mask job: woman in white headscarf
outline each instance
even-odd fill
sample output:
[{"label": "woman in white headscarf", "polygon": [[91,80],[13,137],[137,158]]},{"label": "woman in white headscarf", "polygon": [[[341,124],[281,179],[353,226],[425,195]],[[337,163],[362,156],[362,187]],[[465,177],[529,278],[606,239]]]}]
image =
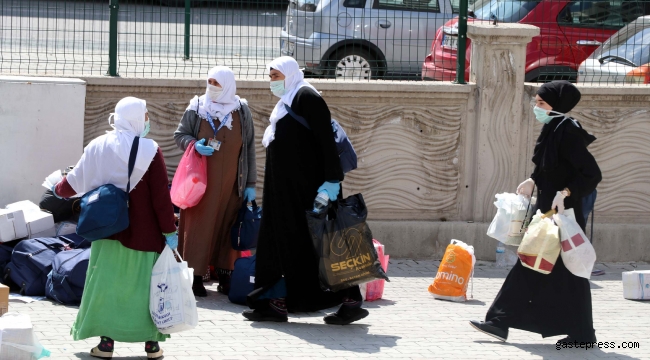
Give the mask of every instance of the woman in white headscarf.
[{"label": "woman in white headscarf", "polygon": [[158,342],[170,337],[160,333],[151,319],[149,308],[149,287],[153,267],[166,242],[172,249],[178,245],[173,208],[168,188],[167,172],[162,152],[155,141],[144,138],[151,127],[145,101],[130,96],[119,101],[109,119],[114,118],[113,130],[93,140],[87,145],[81,158],[72,171],[52,189],[57,197],[69,198],[79,194],[83,194],[105,184],[112,184],[123,190],[127,190],[129,156],[135,140],[139,142],[134,169],[130,178],[129,209],[129,227],[120,233],[92,242],[91,253],[84,290],[78,314],[70,332],[75,341],[97,336],[101,337],[100,344],[89,352],[94,357],[109,358],[113,355],[114,341],[127,342],[146,342],[145,349],[148,358],[159,358],[163,355]]},{"label": "woman in white headscarf", "polygon": [[196,206],[182,210],[179,225],[180,251],[183,257],[194,270],[194,295],[203,297],[208,295],[202,279],[210,264],[214,266],[219,280],[218,291],[228,295],[230,284],[230,275],[234,267],[234,262],[241,254],[232,248],[230,237],[230,230],[236,220],[238,212],[244,203],[255,199],[256,168],[253,119],[246,100],[236,95],[236,83],[234,74],[228,67],[216,66],[208,72],[206,93],[191,100],[174,135],[176,143],[183,151],[195,141],[195,148],[198,153],[207,157],[208,182],[206,191],[201,200]]},{"label": "woman in white headscarf", "polygon": [[[318,192],[326,192],[329,198],[335,200],[339,195],[343,175],[333,133],[329,108],[316,89],[306,81],[296,61],[290,57],[280,57],[269,64],[270,87],[274,95],[280,98],[270,117],[270,123],[263,136],[263,144],[267,149],[263,200],[264,208],[256,255],[255,291],[248,295],[249,306],[254,310],[247,310],[243,314],[248,320],[285,322],[288,312],[316,311],[342,304],[338,311],[324,318],[325,323],[345,325],[368,316],[367,310],[361,308],[362,298],[358,286],[338,292],[326,292],[321,289],[319,278],[319,260],[314,250],[306,219],[305,212],[311,210]],[[290,114],[288,107],[298,116],[305,118],[311,129],[306,128]]]}]

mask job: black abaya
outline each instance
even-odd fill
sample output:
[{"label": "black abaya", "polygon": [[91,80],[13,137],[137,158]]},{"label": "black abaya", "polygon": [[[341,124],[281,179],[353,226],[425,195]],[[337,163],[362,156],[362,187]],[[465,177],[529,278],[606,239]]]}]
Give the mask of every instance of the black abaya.
[{"label": "black abaya", "polygon": [[[564,265],[562,260],[559,256],[551,274],[545,275],[525,267],[518,261],[508,275],[501,289],[486,316],[486,320],[501,328],[514,328],[538,333],[545,337],[560,335],[567,335],[578,341],[595,341],[595,331],[593,327],[592,306],[589,280],[573,275]],[[535,181],[538,191],[538,205],[542,213],[549,211],[557,191],[569,188],[571,195],[565,199],[565,208],[574,208],[577,223],[585,230],[585,220],[582,214],[582,198],[593,191],[601,179],[601,172],[593,156],[588,152],[587,147],[595,138],[587,133],[570,119],[566,120],[556,129],[561,120],[557,119],[545,126],[544,130],[553,132],[553,143],[540,145],[555,146],[556,161],[550,162],[553,166],[546,168],[537,160],[543,157],[533,158],[537,165],[532,177]]]},{"label": "black abaya", "polygon": [[343,298],[352,294],[351,298],[361,297],[358,288],[335,293],[321,290],[319,279],[319,259],[315,251],[308,228],[305,212],[312,209],[318,188],[326,181],[343,181],[343,176],[332,130],[329,110],[324,100],[310,88],[304,87],[296,93],[291,108],[295,113],[305,118],[310,125],[311,131],[287,114],[276,123],[275,138],[267,148],[263,200],[264,208],[257,248],[255,291],[249,295],[249,303],[254,309],[260,295],[275,284],[284,276],[287,290],[286,302],[289,311],[315,311],[335,306],[341,303]]}]

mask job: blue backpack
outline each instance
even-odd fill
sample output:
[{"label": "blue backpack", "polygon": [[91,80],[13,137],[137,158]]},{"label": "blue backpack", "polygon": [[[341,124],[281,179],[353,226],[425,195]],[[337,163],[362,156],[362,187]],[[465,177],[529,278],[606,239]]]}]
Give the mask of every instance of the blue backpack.
[{"label": "blue backpack", "polygon": [[[332,130],[334,131],[336,145],[341,164],[341,167],[344,174],[357,168],[357,155],[347,135],[336,119],[331,119]],[[308,129],[311,129],[304,117],[298,115],[286,104],[284,104],[287,111],[293,118]]]},{"label": "blue backpack", "polygon": [[128,166],[128,178],[126,193],[112,184],[107,184],[90,191],[83,196],[81,200],[81,212],[79,218],[77,229],[77,234],[90,241],[105,239],[126,229],[129,225],[129,214],[128,210],[129,206],[130,178],[135,164],[139,143],[139,137],[135,136],[131,149]]},{"label": "blue backpack", "polygon": [[231,285],[228,297],[231,302],[236,304],[245,305],[247,304],[247,296],[254,290],[255,278],[256,257],[254,254],[253,256],[240,258],[235,261],[234,268],[231,277]]},{"label": "blue backpack", "polygon": [[58,253],[54,258],[51,271],[47,277],[45,292],[46,296],[62,304],[69,305],[80,305],[84,287],[91,251],[88,247],[87,249],[75,249]]},{"label": "blue backpack", "polygon": [[5,276],[11,279],[20,289],[21,295],[36,296],[41,296],[45,295],[45,286],[48,275],[52,269],[52,263],[56,255],[70,247],[66,241],[56,238],[37,238],[22,241],[15,246],[11,257],[11,261],[7,266],[5,270]]},{"label": "blue backpack", "polygon": [[231,240],[233,249],[240,251],[248,250],[256,247],[259,233],[262,214],[262,208],[257,206],[256,202],[253,199],[251,208],[250,209],[245,202],[239,212],[237,220],[231,229]]}]

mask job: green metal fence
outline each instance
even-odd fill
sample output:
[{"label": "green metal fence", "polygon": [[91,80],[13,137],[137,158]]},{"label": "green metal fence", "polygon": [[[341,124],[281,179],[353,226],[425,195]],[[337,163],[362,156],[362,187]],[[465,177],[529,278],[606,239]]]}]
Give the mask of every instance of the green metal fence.
[{"label": "green metal fence", "polygon": [[498,25],[504,22],[519,22],[540,27],[541,33],[527,48],[526,80],[542,82],[560,78],[586,83],[629,84],[650,83],[650,29],[650,0],[247,0],[238,1],[230,0],[0,0],[0,74],[75,76],[101,75],[146,78],[201,78],[214,65],[229,65],[241,79],[266,78],[266,63],[281,55],[294,56],[308,76],[352,80],[387,79],[451,81],[462,83],[468,80],[471,60],[471,40],[466,38],[467,23],[488,22]]}]

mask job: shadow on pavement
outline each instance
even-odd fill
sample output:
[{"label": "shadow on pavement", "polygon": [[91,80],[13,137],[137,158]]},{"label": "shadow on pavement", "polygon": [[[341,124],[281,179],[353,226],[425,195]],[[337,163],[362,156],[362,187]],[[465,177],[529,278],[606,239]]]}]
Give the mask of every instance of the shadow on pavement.
[{"label": "shadow on pavement", "polygon": [[395,347],[397,342],[401,337],[397,336],[370,334],[368,333],[369,325],[363,324],[363,320],[353,324],[345,326],[341,326],[309,323],[299,323],[291,322],[291,317],[288,323],[271,323],[259,322],[251,323],[251,327],[265,329],[269,329],[287,334],[303,340],[312,344],[321,346],[326,349],[368,353],[380,353],[382,348],[390,348]]}]

